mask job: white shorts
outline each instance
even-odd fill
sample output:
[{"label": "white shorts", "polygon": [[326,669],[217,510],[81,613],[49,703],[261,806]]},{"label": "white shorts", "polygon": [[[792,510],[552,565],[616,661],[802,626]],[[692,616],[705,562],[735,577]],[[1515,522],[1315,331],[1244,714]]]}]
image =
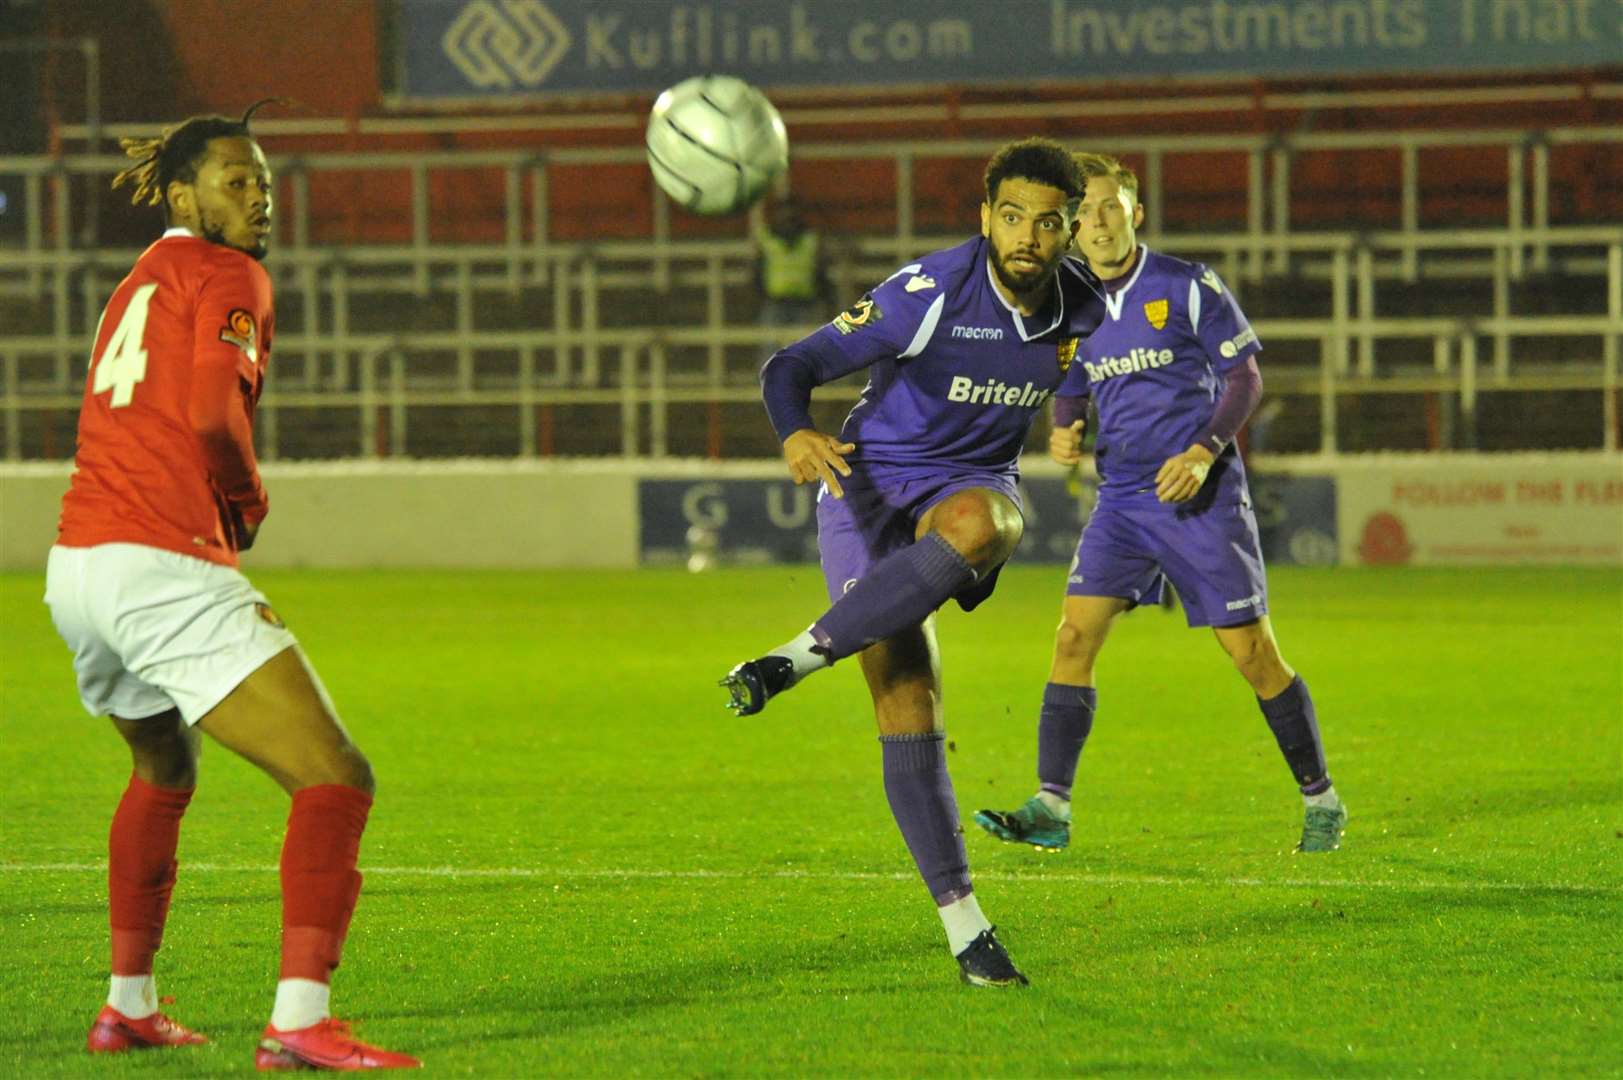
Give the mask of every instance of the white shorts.
[{"label": "white shorts", "polygon": [[80,697],[89,714],[142,720],[177,707],[187,724],[195,724],[263,664],[297,642],[259,593],[237,569],[145,545],[114,543],[85,548],[53,546],[48,557],[45,601],[58,631],[72,652]]}]

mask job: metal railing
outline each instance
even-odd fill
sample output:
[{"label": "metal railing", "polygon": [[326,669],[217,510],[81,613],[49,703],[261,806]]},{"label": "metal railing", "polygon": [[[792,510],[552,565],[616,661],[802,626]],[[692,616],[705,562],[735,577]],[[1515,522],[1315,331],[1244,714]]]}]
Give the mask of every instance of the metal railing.
[{"label": "metal railing", "polygon": [[[290,408],[355,414],[353,457],[376,457],[407,446],[409,410],[425,406],[512,407],[520,456],[544,453],[537,427],[541,406],[615,406],[621,454],[668,457],[671,406],[759,403],[759,391],[752,383],[673,379],[667,369],[674,350],[746,345],[764,354],[783,340],[783,329],[732,326],[720,333],[696,328],[581,332],[361,334],[340,337],[288,335],[275,341],[276,357],[337,354],[343,372],[335,387],[313,390],[278,380],[274,363],[259,408],[261,452],[268,461],[281,457],[279,412]],[[1256,328],[1266,343],[1306,342],[1315,346],[1317,364],[1267,364],[1267,392],[1318,398],[1321,453],[1338,451],[1338,399],[1343,395],[1431,394],[1456,402],[1461,447],[1473,447],[1479,394],[1488,391],[1597,391],[1603,400],[1601,447],[1618,450],[1619,339],[1623,337],[1623,315],[1489,320],[1433,319],[1379,319],[1358,322],[1356,330],[1377,340],[1429,340],[1434,364],[1429,372],[1407,368],[1374,375],[1344,371],[1342,363],[1350,325],[1330,320],[1264,320]],[[24,337],[0,342],[0,371],[7,391],[0,399],[6,460],[20,460],[23,412],[77,411],[83,388],[63,393],[40,386],[30,389],[23,374],[29,358],[54,352],[52,339]],[[1574,363],[1505,375],[1483,369],[1481,334],[1604,339],[1600,364]],[[512,377],[482,380],[474,385],[412,378],[411,366],[423,353],[468,348],[513,354]],[[603,378],[589,387],[571,379],[568,351],[597,349]],[[821,399],[854,400],[857,385],[849,382],[818,391]]]},{"label": "metal railing", "polygon": [[[372,456],[406,447],[410,410],[420,406],[512,407],[519,454],[548,452],[537,409],[573,405],[615,406],[622,453],[669,454],[672,406],[755,402],[754,365],[781,342],[812,329],[745,326],[726,316],[726,299],[749,279],[752,253],[743,242],[667,245],[619,242],[596,245],[553,245],[544,252],[505,248],[388,248],[282,250],[269,261],[277,276],[294,280],[279,306],[303,308],[301,331],[277,335],[259,424],[266,458],[281,456],[279,414],[288,408],[354,415],[354,454]],[[1348,394],[1439,394],[1457,403],[1461,442],[1470,446],[1481,391],[1598,391],[1603,401],[1599,445],[1617,449],[1620,350],[1623,346],[1623,227],[1512,233],[1501,231],[1303,235],[1271,238],[1296,264],[1293,290],[1317,289],[1329,317],[1256,319],[1257,331],[1270,346],[1298,343],[1313,353],[1312,363],[1293,362],[1287,349],[1270,354],[1266,380],[1271,393],[1315,396],[1319,411],[1319,450],[1338,447],[1338,398]],[[0,336],[5,457],[20,458],[24,415],[77,410],[90,334],[106,298],[137,252],[73,251],[0,254],[0,282],[39,274],[49,279],[55,323],[52,333]],[[1440,250],[1484,266],[1494,282],[1492,310],[1457,317],[1403,318],[1377,311],[1377,281],[1404,281],[1410,262],[1424,268]],[[1579,267],[1604,282],[1605,310],[1531,316],[1511,312],[1512,250],[1540,243],[1563,268]],[[454,296],[454,326],[371,334],[353,327],[349,310],[368,293],[411,290],[419,276]],[[532,279],[547,282],[553,325],[544,329],[501,329],[475,325],[475,295],[483,290],[520,289]],[[685,325],[604,326],[599,313],[617,289],[646,302],[661,286],[686,290],[702,316]],[[867,240],[845,274],[867,284],[915,253],[959,238],[918,238],[910,249],[893,240]],[[1176,253],[1207,256],[1232,282],[1252,255],[1251,236],[1189,237]],[[1519,340],[1591,342],[1579,361],[1524,370],[1515,360]],[[1415,370],[1416,343],[1429,347],[1429,370]],[[1382,357],[1398,343],[1408,343],[1401,366]],[[745,354],[748,364],[729,366],[729,350]],[[479,358],[499,357],[494,373]],[[827,391],[850,396],[852,386]]]},{"label": "metal railing", "polygon": [[[754,276],[754,249],[744,241],[658,243],[619,241],[588,245],[389,247],[276,249],[266,261],[279,283],[280,311],[297,310],[305,337],[342,341],[353,335],[352,312],[363,297],[389,293],[451,296],[458,370],[471,378],[476,337],[476,296],[494,291],[516,296],[538,288],[550,291],[550,332],[562,340],[578,330],[581,379],[595,381],[606,294],[620,291],[667,305],[674,289],[690,291],[697,329],[711,336],[708,365],[711,385],[724,384],[723,332],[737,320],[727,316],[728,299],[747,293]],[[1302,298],[1318,297],[1335,332],[1336,373],[1375,377],[1379,285],[1419,283],[1422,266],[1428,282],[1461,275],[1491,282],[1491,303],[1476,315],[1490,343],[1492,370],[1501,379],[1510,373],[1513,350],[1512,311],[1519,255],[1536,246],[1567,275],[1604,281],[1607,311],[1539,312],[1546,316],[1623,316],[1623,226],[1534,230],[1480,230],[1297,234],[1267,237],[1259,252],[1250,233],[1164,238],[1171,253],[1208,260],[1241,296],[1249,286],[1245,270],[1254,263],[1290,262],[1294,287]],[[49,350],[56,392],[67,392],[72,361],[83,354],[106,299],[139,253],[135,250],[0,252],[0,293],[48,298],[52,332],[31,356]],[[841,296],[854,296],[911,257],[958,242],[961,237],[917,237],[908,245],[893,239],[868,239],[853,245],[834,273]]]},{"label": "metal railing", "polygon": [[[1168,92],[1152,85],[1130,98],[1074,97],[1040,101],[981,100],[980,87],[969,86],[919,102],[917,90],[865,86],[857,89],[820,88],[810,93],[820,104],[800,104],[801,95],[773,93],[783,119],[796,136],[808,128],[833,125],[841,134],[877,123],[950,124],[962,122],[1023,123],[1058,120],[1096,123],[1100,118],[1201,115],[1237,118],[1248,124],[1280,112],[1295,123],[1299,112],[1407,110],[1422,102],[1427,109],[1469,109],[1476,115],[1486,108],[1531,104],[1580,105],[1587,100],[1623,98],[1623,83],[1551,76],[1532,82],[1520,77],[1495,85],[1309,90],[1260,89],[1252,76],[1203,78],[1210,89],[1204,93]],[[255,119],[255,130],[267,138],[313,136],[375,138],[397,136],[449,137],[538,134],[552,132],[642,132],[647,118],[639,107],[590,112],[574,107],[554,111],[542,109],[517,113],[293,118],[269,116]],[[63,141],[85,143],[90,151],[101,151],[100,138],[149,137],[161,122],[97,124],[89,117],[84,124],[61,124],[56,132]]]},{"label": "metal railing", "polygon": [[[1289,247],[1279,242],[1292,234],[1292,161],[1299,153],[1391,151],[1400,160],[1399,217],[1391,226],[1406,233],[1422,229],[1419,156],[1423,151],[1467,147],[1501,148],[1505,156],[1505,229],[1513,235],[1541,236],[1550,226],[1550,150],[1563,145],[1623,146],[1623,126],[1598,126],[1540,129],[1183,135],[1109,138],[1112,153],[1143,156],[1141,195],[1151,224],[1162,221],[1167,155],[1245,155],[1247,163],[1246,226],[1250,254],[1243,273],[1250,279],[1289,271]],[[411,245],[426,261],[433,246],[431,191],[433,176],[474,170],[499,171],[503,177],[503,248],[526,250],[539,260],[553,243],[549,193],[551,169],[561,166],[641,164],[640,147],[550,149],[542,152],[494,150],[326,152],[270,157],[288,192],[281,214],[288,243],[297,250],[311,247],[310,175],[319,172],[404,175],[410,182]],[[128,162],[108,153],[0,157],[0,173],[22,176],[23,250],[30,253],[71,248],[74,210],[68,178],[112,176]],[[983,160],[1001,144],[995,139],[829,143],[798,140],[792,151],[796,159],[823,161],[890,160],[894,168],[895,242],[903,250],[916,247],[914,165],[923,161],[949,159]],[[673,246],[670,201],[650,182],[650,239],[658,249]],[[1548,248],[1534,240],[1513,247],[1510,268],[1513,278],[1548,268]],[[1406,261],[1404,272],[1413,281],[1418,264]]]}]

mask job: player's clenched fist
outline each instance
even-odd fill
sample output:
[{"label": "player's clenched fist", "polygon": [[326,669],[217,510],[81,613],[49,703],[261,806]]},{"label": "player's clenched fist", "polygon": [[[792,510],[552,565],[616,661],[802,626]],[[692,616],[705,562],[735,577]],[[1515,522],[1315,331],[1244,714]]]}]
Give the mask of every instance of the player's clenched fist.
[{"label": "player's clenched fist", "polygon": [[1156,495],[1161,502],[1182,502],[1194,497],[1206,479],[1213,457],[1210,451],[1201,446],[1194,446],[1183,453],[1168,459],[1159,470],[1156,480]]},{"label": "player's clenched fist", "polygon": [[1067,427],[1056,427],[1050,433],[1050,454],[1053,460],[1062,465],[1074,465],[1079,463],[1082,457],[1081,448],[1085,424],[1085,420],[1077,420]]},{"label": "player's clenched fist", "polygon": [[840,441],[835,437],[808,428],[796,431],[783,442],[783,453],[791,475],[796,484],[820,480],[826,484],[831,494],[837,498],[843,497],[843,490],[835,474],[848,477],[852,471],[842,456],[855,450],[855,444]]}]

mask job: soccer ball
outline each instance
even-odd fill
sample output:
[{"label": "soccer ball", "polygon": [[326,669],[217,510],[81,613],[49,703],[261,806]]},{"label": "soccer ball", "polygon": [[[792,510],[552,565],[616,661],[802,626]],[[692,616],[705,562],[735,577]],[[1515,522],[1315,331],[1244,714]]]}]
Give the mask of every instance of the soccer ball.
[{"label": "soccer ball", "polygon": [[760,197],[773,177],[788,167],[788,145],[785,127],[776,109],[760,91],[737,78],[710,74],[688,79],[661,93],[652,107],[646,135],[647,158],[656,182],[669,197],[695,214],[718,215],[740,211]]}]

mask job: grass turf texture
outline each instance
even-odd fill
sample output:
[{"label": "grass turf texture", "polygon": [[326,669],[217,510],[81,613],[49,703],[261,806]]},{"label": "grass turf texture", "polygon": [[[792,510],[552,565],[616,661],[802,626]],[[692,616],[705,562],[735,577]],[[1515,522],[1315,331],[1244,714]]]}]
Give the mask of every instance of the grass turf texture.
[{"label": "grass turf texture", "polygon": [[[1324,857],[1292,856],[1301,804],[1252,698],[1209,634],[1153,609],[1123,619],[1100,662],[1101,710],[1079,774],[1072,848],[1057,856],[999,843],[969,825],[968,846],[982,904],[1035,987],[1023,993],[962,988],[941,931],[885,806],[870,708],[854,662],[815,678],[749,720],[731,719],[714,682],[727,668],[800,630],[824,607],[821,581],[809,566],[711,573],[257,573],[256,580],[304,642],[381,781],[362,857],[368,875],[334,1002],[367,1039],[421,1055],[432,1072],[492,1075],[1017,1075],[1087,1073],[1246,1075],[1617,1075],[1621,1071],[1623,577],[1607,571],[1274,571],[1274,612],[1285,653],[1314,689],[1335,781],[1353,810],[1344,849]],[[82,714],[33,576],[0,577],[4,808],[0,821],[1,1074],[191,1076],[248,1070],[276,977],[277,859],[287,800],[270,781],[217,747],[205,747],[201,785],[182,832],[180,877],[158,979],[172,1015],[214,1037],[212,1046],[94,1060],[81,1047],[106,986],[105,831],[129,767],[111,727]],[[964,821],[980,806],[1013,807],[1033,790],[1035,722],[1061,583],[1056,568],[1011,567],[986,608],[940,615],[952,768]]]}]

